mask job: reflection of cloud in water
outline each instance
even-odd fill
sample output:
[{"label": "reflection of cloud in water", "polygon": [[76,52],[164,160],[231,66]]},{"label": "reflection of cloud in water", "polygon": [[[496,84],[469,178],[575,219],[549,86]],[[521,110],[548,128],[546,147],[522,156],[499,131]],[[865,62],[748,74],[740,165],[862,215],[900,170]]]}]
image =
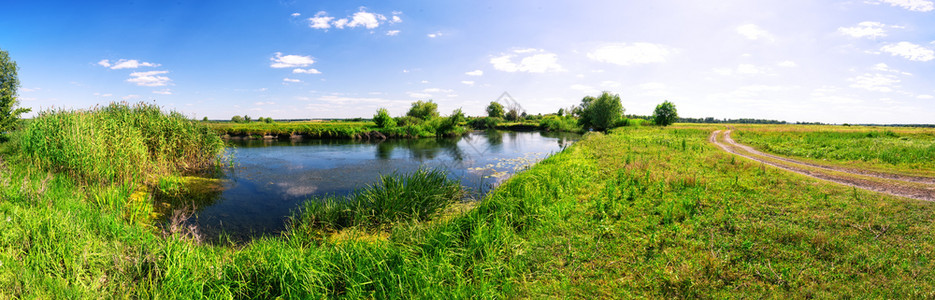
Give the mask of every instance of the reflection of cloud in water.
[{"label": "reflection of cloud in water", "polygon": [[317,186],[311,185],[299,185],[293,182],[280,182],[275,184],[286,194],[293,197],[304,196],[309,195],[314,193],[318,190]]}]

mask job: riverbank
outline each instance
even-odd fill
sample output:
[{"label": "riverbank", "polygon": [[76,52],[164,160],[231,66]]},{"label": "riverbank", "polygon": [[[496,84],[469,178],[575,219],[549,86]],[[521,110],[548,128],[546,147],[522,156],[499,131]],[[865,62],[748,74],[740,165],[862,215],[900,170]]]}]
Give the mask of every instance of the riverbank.
[{"label": "riverbank", "polygon": [[867,192],[811,179],[733,157],[706,141],[716,126],[621,127],[607,135],[593,134],[510,179],[471,208],[426,221],[401,221],[376,227],[352,227],[322,236],[291,230],[282,236],[258,239],[241,246],[199,244],[193,228],[179,226],[158,230],[142,224],[127,222],[122,210],[103,209],[93,203],[102,197],[131,197],[117,188],[94,189],[80,185],[66,175],[32,170],[15,163],[2,168],[0,219],[0,296],[52,298],[70,297],[245,298],[310,298],[331,297],[372,298],[623,297],[818,297],[868,296],[885,298],[930,297],[935,289],[935,262],[928,257],[935,249],[934,204]]}]

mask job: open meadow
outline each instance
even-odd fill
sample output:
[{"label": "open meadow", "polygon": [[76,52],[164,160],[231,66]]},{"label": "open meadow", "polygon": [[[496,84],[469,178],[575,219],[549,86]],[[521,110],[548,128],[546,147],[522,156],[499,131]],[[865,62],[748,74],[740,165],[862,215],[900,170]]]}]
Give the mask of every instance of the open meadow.
[{"label": "open meadow", "polygon": [[[432,170],[383,179],[345,198],[310,202],[295,213],[286,232],[241,243],[202,240],[197,229],[184,223],[184,210],[160,217],[151,196],[168,188],[160,178],[211,172],[213,163],[187,164],[183,158],[198,159],[201,154],[175,155],[160,132],[146,133],[151,123],[192,128],[189,143],[216,144],[215,137],[195,138],[207,129],[197,122],[150,114],[146,119],[105,122],[127,110],[151,111],[149,107],[122,108],[118,106],[84,114],[51,116],[34,120],[4,146],[0,186],[0,296],[7,298],[88,298],[105,297],[178,298],[300,298],[341,297],[393,298],[696,297],[838,297],[921,298],[935,296],[934,203],[873,192],[804,176],[727,152],[709,140],[714,132],[732,128],[740,142],[777,154],[809,160],[811,145],[851,145],[842,153],[815,158],[815,162],[922,176],[932,169],[932,129],[678,124],[671,126],[619,127],[608,132],[587,134],[581,141],[514,176],[477,202],[459,202],[460,187]],[[107,129],[142,132],[145,139],[99,139],[101,148],[73,146],[88,139],[55,139],[69,133],[50,126],[65,118],[107,136]],[[82,163],[83,150],[106,162],[109,148],[120,148],[123,142],[133,142],[138,151],[160,154],[145,164],[96,169]],[[73,149],[59,162],[41,154],[51,149]],[[786,141],[801,136],[809,144]],[[881,148],[896,154],[880,155]]]}]

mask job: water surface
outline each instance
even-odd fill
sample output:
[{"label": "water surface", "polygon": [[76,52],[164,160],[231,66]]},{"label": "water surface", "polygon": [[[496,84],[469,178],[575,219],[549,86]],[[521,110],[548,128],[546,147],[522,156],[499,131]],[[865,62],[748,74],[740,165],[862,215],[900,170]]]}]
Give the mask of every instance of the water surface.
[{"label": "water surface", "polygon": [[421,167],[445,169],[450,177],[458,180],[477,198],[511,173],[562,149],[576,139],[578,135],[562,133],[488,131],[471,133],[459,138],[396,139],[381,141],[351,140],[307,140],[297,141],[263,140],[229,141],[235,164],[225,175],[224,188],[217,196],[203,203],[197,203],[196,217],[193,221],[205,236],[211,239],[224,232],[236,240],[277,233],[285,228],[286,220],[301,203],[317,196],[332,195],[347,195],[355,189],[374,183],[379,175],[413,171]]}]

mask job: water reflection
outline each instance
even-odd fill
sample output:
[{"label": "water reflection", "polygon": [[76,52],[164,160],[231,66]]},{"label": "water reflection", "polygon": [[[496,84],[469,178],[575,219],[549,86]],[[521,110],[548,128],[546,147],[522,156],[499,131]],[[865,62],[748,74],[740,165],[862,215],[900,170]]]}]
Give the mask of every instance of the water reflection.
[{"label": "water reflection", "polygon": [[216,200],[200,202],[196,223],[211,240],[223,231],[230,234],[232,238],[245,240],[253,236],[276,233],[284,228],[285,220],[300,203],[314,196],[331,195],[343,195],[374,182],[378,176],[395,172],[410,172],[422,167],[446,169],[451,177],[458,180],[478,198],[515,170],[560,150],[575,139],[578,135],[532,132],[507,132],[485,131],[454,138],[396,139],[380,141],[366,140],[251,140],[230,141],[237,166],[226,173],[222,191],[209,197]]}]

